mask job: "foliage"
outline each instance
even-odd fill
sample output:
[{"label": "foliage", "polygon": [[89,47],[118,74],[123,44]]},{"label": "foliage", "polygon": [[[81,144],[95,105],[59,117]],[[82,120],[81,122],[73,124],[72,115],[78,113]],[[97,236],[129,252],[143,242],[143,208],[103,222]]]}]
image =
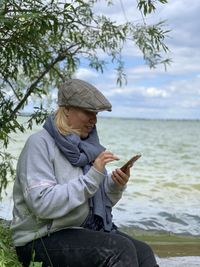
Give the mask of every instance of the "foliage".
[{"label": "foliage", "polygon": [[1,238],[0,243],[0,266],[3,267],[21,267],[21,265],[18,261],[16,254],[13,247],[12,246],[11,241],[11,237],[9,229],[7,226],[1,226],[1,223],[0,225],[0,234]]},{"label": "foliage", "polygon": [[5,151],[0,152],[0,178],[1,176],[0,185],[0,192],[4,189],[2,188],[6,188],[9,180],[13,177],[14,177],[15,172],[13,167],[13,163],[12,161],[13,157],[8,153]]},{"label": "foliage", "polygon": [[[0,243],[0,267],[22,267],[17,258],[17,256],[12,244],[11,237],[11,233],[9,228],[7,224],[6,226],[4,222],[3,224],[0,219],[0,234],[1,238]],[[34,262],[34,256],[33,254],[33,259],[30,264],[29,267],[41,267],[43,263],[39,262]]]},{"label": "foliage", "polygon": [[[142,1],[138,1],[138,7],[141,11],[142,9],[145,16],[150,13],[156,10],[155,3],[157,1],[153,0],[140,0]],[[161,0],[158,2],[161,2],[163,4],[167,3],[167,0]]]},{"label": "foliage", "polygon": [[[10,155],[4,151],[10,140],[10,136],[12,132],[24,132],[26,127],[18,122],[17,117],[30,100],[40,101],[40,106],[36,108],[29,121],[28,127],[31,127],[33,122],[40,123],[44,120],[49,111],[46,105],[44,99],[52,100],[49,96],[52,89],[57,87],[58,83],[70,77],[75,72],[82,62],[97,71],[103,72],[106,62],[98,56],[99,52],[104,53],[111,62],[116,65],[116,69],[118,73],[117,82],[121,85],[125,75],[123,67],[124,65],[121,55],[124,46],[127,41],[132,42],[138,46],[142,52],[145,60],[151,68],[161,63],[165,65],[169,63],[169,59],[163,58],[163,53],[167,52],[168,48],[165,44],[165,38],[168,32],[164,28],[163,21],[154,25],[147,25],[143,18],[142,23],[137,25],[129,22],[119,25],[106,16],[95,14],[93,8],[98,0],[91,0],[85,1],[81,0],[65,1],[49,0],[45,1],[37,0],[32,1],[28,0],[1,0],[0,5],[0,118],[0,140],[1,144],[0,163],[1,174],[0,179],[0,191],[6,187],[6,183],[8,176],[14,174],[10,163]],[[138,0],[138,9],[144,16],[156,10],[155,4],[160,3],[165,4],[167,0],[155,0],[149,1]],[[112,1],[107,0],[108,8]]]}]

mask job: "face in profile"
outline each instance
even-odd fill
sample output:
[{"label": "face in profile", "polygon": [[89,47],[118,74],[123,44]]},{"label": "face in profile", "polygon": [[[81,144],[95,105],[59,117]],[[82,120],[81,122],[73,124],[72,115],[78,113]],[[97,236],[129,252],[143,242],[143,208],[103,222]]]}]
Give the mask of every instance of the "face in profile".
[{"label": "face in profile", "polygon": [[85,110],[80,108],[74,107],[67,107],[66,109],[67,117],[67,121],[68,125],[79,132],[81,138],[86,138],[92,130],[93,128],[97,122],[97,112],[93,112]]}]

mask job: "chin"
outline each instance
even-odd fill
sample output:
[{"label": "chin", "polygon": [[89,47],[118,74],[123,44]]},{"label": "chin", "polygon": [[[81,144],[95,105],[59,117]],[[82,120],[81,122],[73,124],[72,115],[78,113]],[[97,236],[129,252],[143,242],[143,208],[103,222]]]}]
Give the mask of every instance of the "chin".
[{"label": "chin", "polygon": [[88,137],[89,135],[89,133],[81,133],[80,135],[81,139],[84,139]]}]

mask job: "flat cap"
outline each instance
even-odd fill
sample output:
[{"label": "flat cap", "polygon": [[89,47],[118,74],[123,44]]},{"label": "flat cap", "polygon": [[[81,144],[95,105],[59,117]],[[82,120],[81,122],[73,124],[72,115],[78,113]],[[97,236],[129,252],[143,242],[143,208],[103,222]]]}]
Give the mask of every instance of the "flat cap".
[{"label": "flat cap", "polygon": [[82,80],[76,79],[70,79],[65,82],[59,86],[58,95],[58,105],[61,106],[68,106],[77,107],[85,109],[89,111],[96,112],[105,111],[103,110],[111,111],[112,109],[112,105],[100,91],[92,85]]}]

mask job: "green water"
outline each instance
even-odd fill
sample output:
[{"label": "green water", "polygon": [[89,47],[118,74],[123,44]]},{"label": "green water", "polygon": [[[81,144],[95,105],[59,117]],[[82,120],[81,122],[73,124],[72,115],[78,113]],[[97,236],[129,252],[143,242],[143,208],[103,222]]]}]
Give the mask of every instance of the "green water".
[{"label": "green water", "polygon": [[134,167],[131,171],[131,178],[123,198],[118,204],[113,213],[117,224],[148,230],[164,231],[170,233],[200,235],[200,163],[200,121],[175,121],[153,120],[104,119],[99,120],[98,128],[102,143],[110,150],[118,155],[122,159],[108,167],[110,171],[113,167],[118,167],[130,157],[134,154],[141,153],[142,157],[136,163]]},{"label": "green water", "polygon": [[[200,121],[180,121],[148,120],[140,120],[112,118],[105,118],[99,117],[97,126],[101,142],[106,148],[119,156],[120,160],[107,166],[108,171],[120,166],[134,154],[141,153],[142,157],[136,162],[134,168],[131,169],[131,177],[123,197],[113,210],[113,217],[116,224],[122,227],[131,227],[131,229],[138,229],[148,231],[163,232],[167,234],[178,234],[196,236],[200,236],[200,163]],[[12,152],[17,158],[23,146],[25,141],[31,133],[39,130],[42,126],[35,126],[33,130],[23,134],[17,134],[13,136],[13,140],[8,150]],[[10,193],[4,198],[4,202],[0,204],[0,217],[7,218],[11,218],[12,204]],[[27,118],[20,117],[19,119],[25,122]]]}]

